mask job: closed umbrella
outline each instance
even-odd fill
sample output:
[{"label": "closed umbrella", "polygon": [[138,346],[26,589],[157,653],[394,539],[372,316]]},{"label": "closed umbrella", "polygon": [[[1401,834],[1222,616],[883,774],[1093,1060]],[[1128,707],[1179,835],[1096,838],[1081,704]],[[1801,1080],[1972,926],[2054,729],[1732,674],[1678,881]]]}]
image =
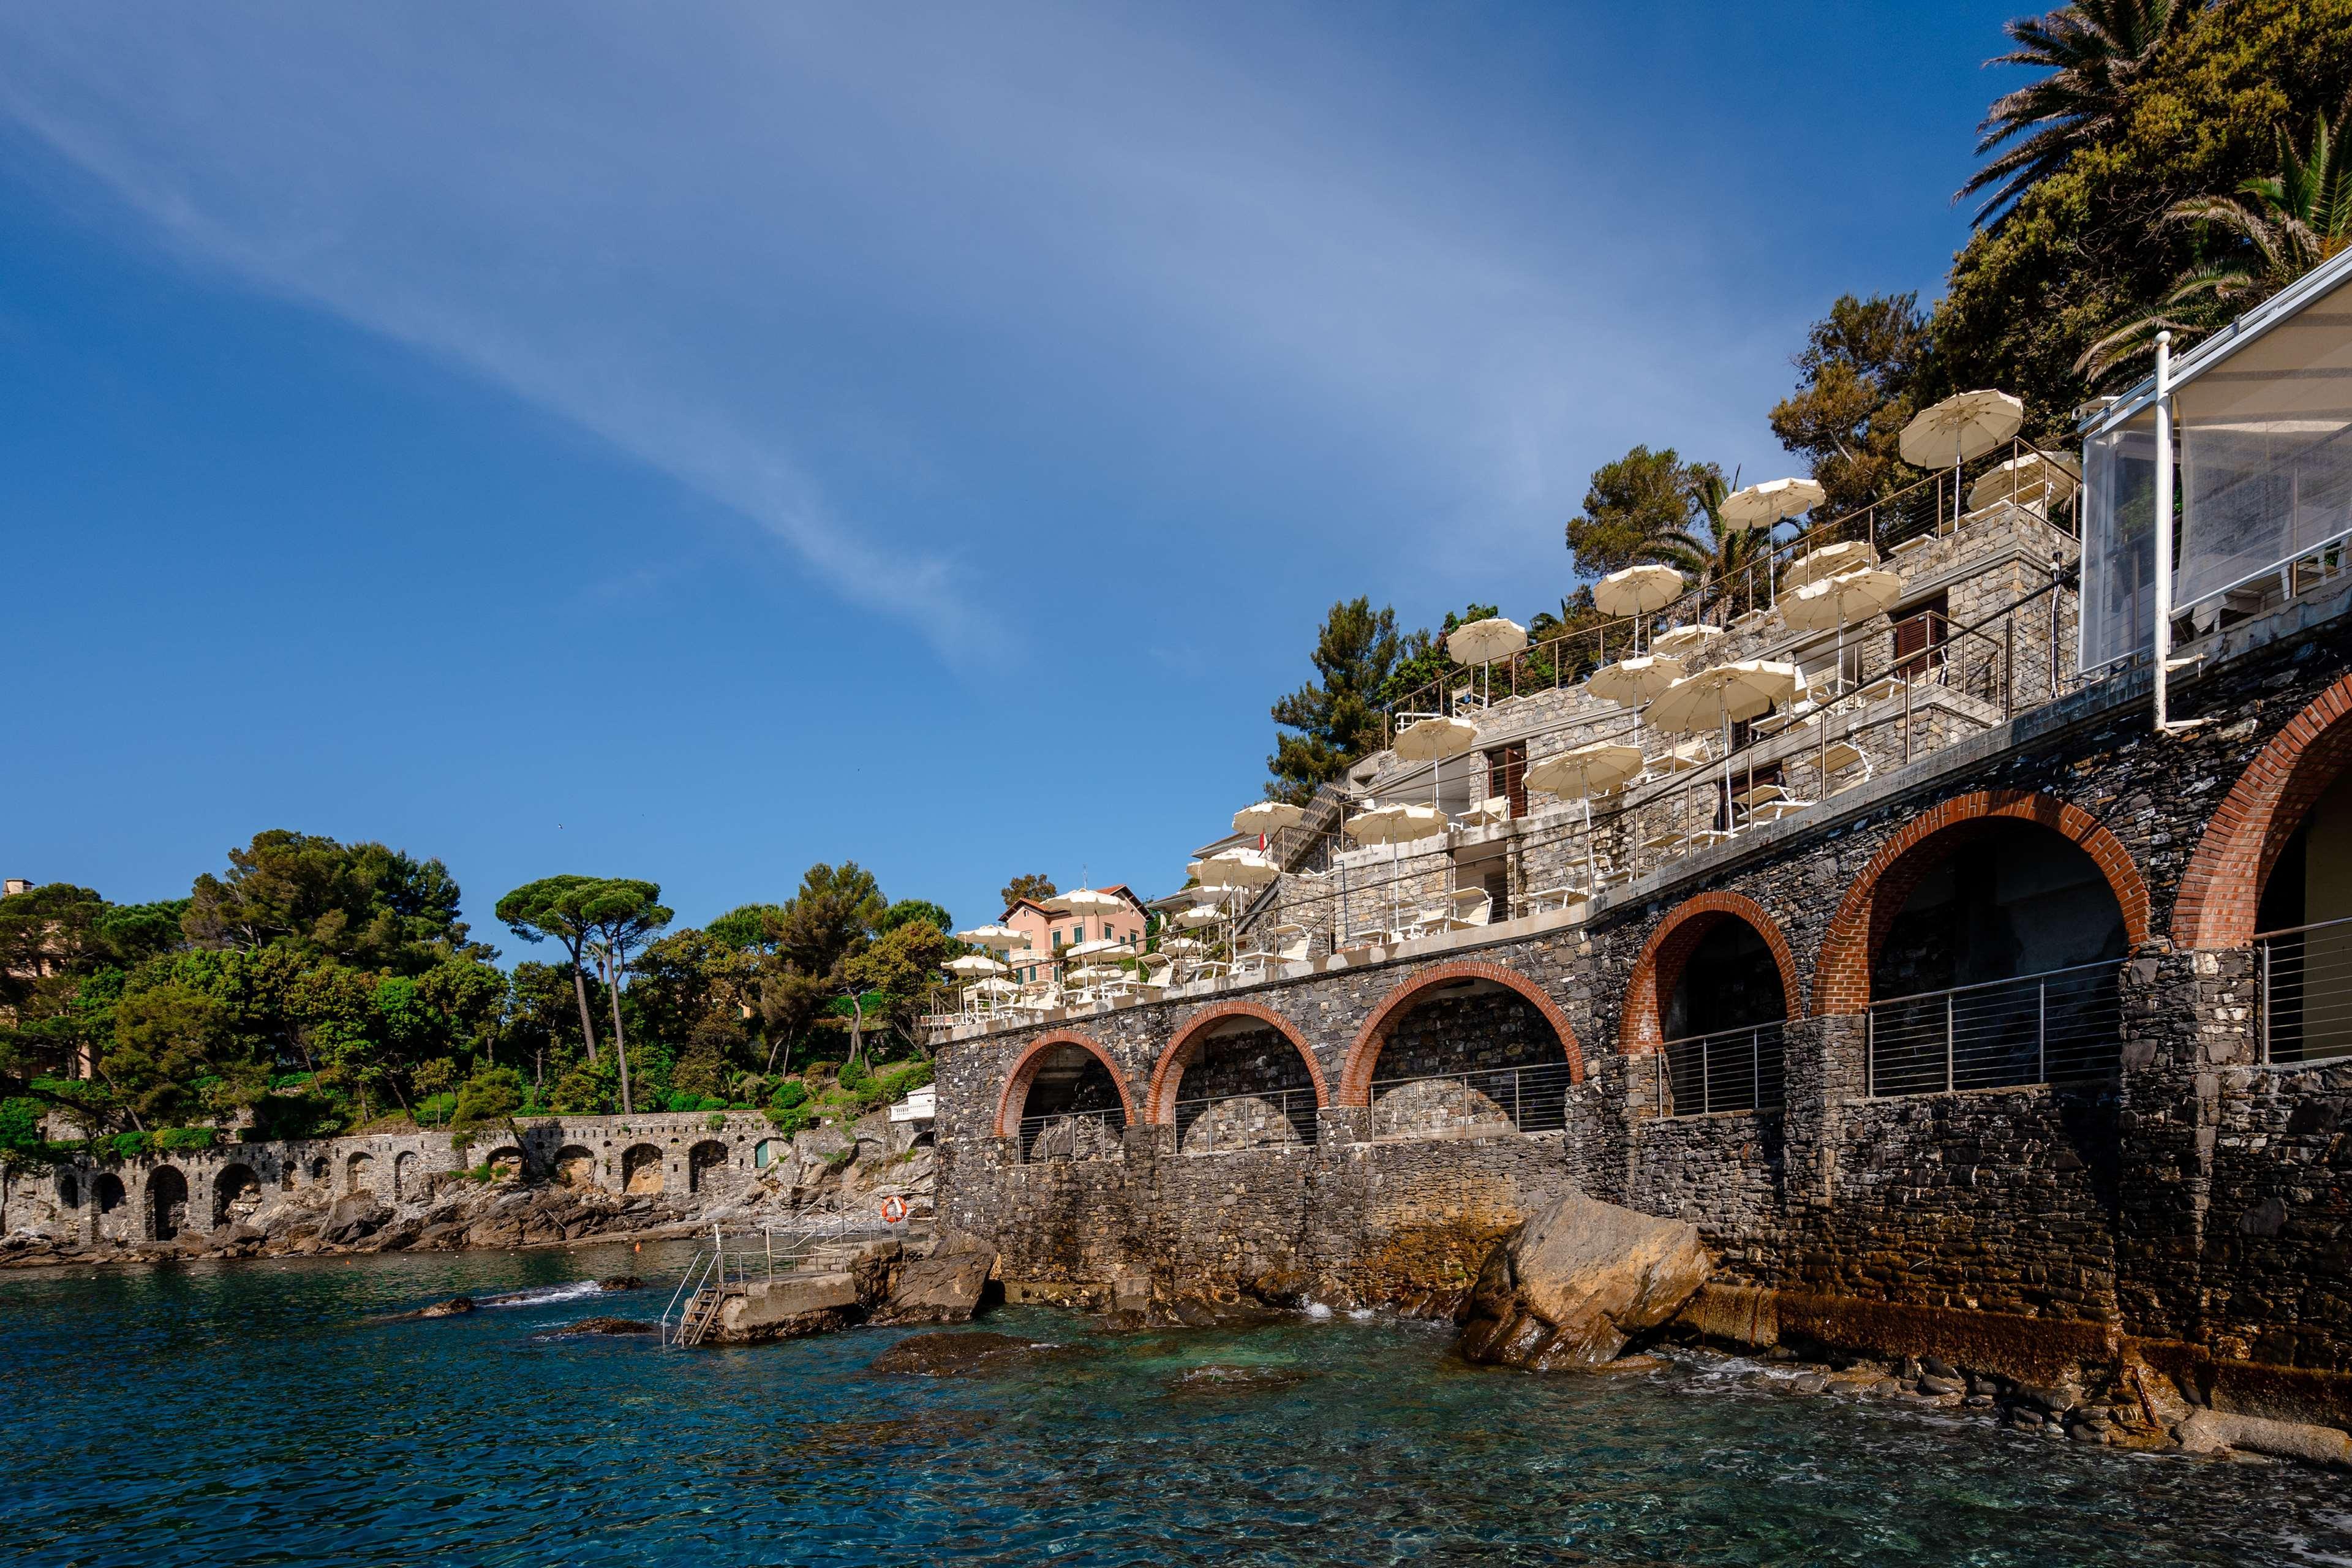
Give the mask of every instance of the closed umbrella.
[{"label": "closed umbrella", "polygon": [[1818,547],[1791,563],[1782,577],[1780,585],[1783,589],[1793,590],[1818,580],[1877,563],[1878,557],[1873,546],[1865,541],[1843,541]]},{"label": "closed umbrella", "polygon": [[1960,466],[1968,459],[1980,456],[2014,436],[2023,424],[2024,407],[2021,400],[2007,393],[1988,389],[1956,394],[1920,412],[1903,428],[1897,447],[1903,460],[1921,468],[1938,468],[1948,461],[1954,471],[1955,523],[1959,520],[1961,499],[1958,481]]},{"label": "closed umbrella", "polygon": [[2079,478],[2069,465],[2037,451],[2030,451],[2003,461],[1983,474],[1969,491],[1968,505],[1974,510],[2005,500],[2026,505],[2042,504],[2046,509],[2060,506],[2072,497],[2079,485]]},{"label": "closed umbrella", "polygon": [[1685,579],[1675,569],[1658,563],[1639,563],[1605,575],[1593,587],[1594,605],[1605,614],[1622,617],[1639,617],[1671,604],[1684,590]]},{"label": "closed umbrella", "polygon": [[1725,635],[1721,628],[1709,625],[1695,625],[1673,628],[1656,636],[1650,645],[1655,653],[1685,660],[1695,654],[1700,654]]},{"label": "closed umbrella", "polygon": [[1650,700],[1684,673],[1680,661],[1664,656],[1646,655],[1623,659],[1597,670],[1586,682],[1586,690],[1599,699],[1635,708]]}]

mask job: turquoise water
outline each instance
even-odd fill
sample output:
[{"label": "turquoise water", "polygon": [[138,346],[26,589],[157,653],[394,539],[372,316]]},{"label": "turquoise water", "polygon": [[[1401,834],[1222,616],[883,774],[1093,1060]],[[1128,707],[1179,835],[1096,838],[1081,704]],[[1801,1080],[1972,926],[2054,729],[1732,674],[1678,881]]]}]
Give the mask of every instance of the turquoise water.
[{"label": "turquoise water", "polygon": [[[158,1271],[0,1277],[0,1358],[9,1394],[0,1440],[0,1544],[20,1563],[1065,1563],[2092,1564],[2352,1563],[2352,1506],[2344,1479],[2285,1467],[2128,1456],[2008,1434],[1974,1420],[1764,1391],[1743,1363],[1694,1362],[1651,1381],[1546,1379],[1462,1366],[1428,1326],[1338,1318],[1254,1331],[1108,1334],[1057,1312],[999,1311],[985,1326],[1074,1347],[989,1378],[907,1380],[864,1371],[900,1331],[869,1331],[751,1350],[663,1353],[649,1340],[544,1337],[583,1315],[656,1316],[667,1290],[563,1297],[567,1283],[625,1271],[673,1279],[682,1257],[614,1247],[567,1253],[255,1262]],[[450,1295],[522,1289],[547,1292],[524,1304],[424,1323],[369,1320]],[[1247,1376],[1202,1377],[1203,1366],[1256,1369]]]}]

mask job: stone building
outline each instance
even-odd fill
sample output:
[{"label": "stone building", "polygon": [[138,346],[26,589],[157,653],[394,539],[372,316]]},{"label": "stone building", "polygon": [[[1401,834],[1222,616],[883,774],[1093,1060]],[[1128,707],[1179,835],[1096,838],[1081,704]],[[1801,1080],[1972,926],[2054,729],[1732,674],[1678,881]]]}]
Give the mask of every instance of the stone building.
[{"label": "stone building", "polygon": [[[2352,1405],[2352,465],[2336,466],[2352,416],[2303,404],[2352,375],[2352,316],[2306,309],[2352,285],[2348,257],[2186,360],[2178,394],[2182,592],[2163,615],[2174,660],[2150,656],[2154,401],[2146,389],[2090,424],[2081,529],[2011,504],[1963,512],[1945,489],[1930,529],[1895,541],[1871,517],[1854,533],[1940,604],[1935,639],[1883,621],[1843,633],[1832,700],[1752,729],[1696,769],[1665,760],[1594,813],[1510,809],[1435,837],[1388,888],[1328,828],[1363,799],[1419,797],[1460,814],[1491,795],[1498,751],[1536,758],[1635,727],[1561,674],[1486,693],[1474,761],[1417,770],[1380,759],[1318,804],[1253,914],[1317,932],[1308,958],[1132,1002],[957,1030],[940,1050],[940,1213],[998,1247],[1014,1296],[1104,1300],[1147,1288],[1433,1304],[1461,1291],[1496,1236],[1568,1187],[1697,1225],[1722,1262],[1702,1310],[1717,1331],[1763,1342],[1787,1334],[1897,1354],[1935,1352],[2042,1380],[2136,1351],[2252,1406],[2346,1425]],[[1722,627],[1709,656],[1815,661],[1821,647],[1763,614]],[[1484,921],[1400,922],[1387,913],[1471,887],[1492,893]],[[1745,811],[1735,780],[1770,766],[1785,811]]]}]

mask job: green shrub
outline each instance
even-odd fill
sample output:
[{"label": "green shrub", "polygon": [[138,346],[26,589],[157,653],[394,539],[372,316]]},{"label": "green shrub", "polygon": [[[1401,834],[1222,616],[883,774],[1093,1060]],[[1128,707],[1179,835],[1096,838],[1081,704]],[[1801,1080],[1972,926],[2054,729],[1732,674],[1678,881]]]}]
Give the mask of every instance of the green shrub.
[{"label": "green shrub", "polygon": [[152,1142],[149,1134],[142,1131],[128,1131],[113,1135],[111,1139],[101,1138],[92,1141],[92,1151],[104,1153],[109,1147],[115,1157],[127,1160],[145,1154],[150,1151]]},{"label": "green shrub", "polygon": [[886,1102],[894,1103],[903,1100],[914,1089],[931,1084],[934,1080],[934,1065],[929,1059],[919,1059],[893,1068],[877,1079],[877,1086]]},{"label": "green shrub", "polygon": [[788,1109],[803,1105],[810,1096],[806,1086],[801,1079],[787,1079],[778,1087],[771,1101],[772,1105],[779,1109]]},{"label": "green shrub", "polygon": [[811,1110],[804,1104],[785,1105],[777,1102],[769,1107],[766,1113],[768,1119],[780,1133],[789,1137],[806,1128],[811,1122]]},{"label": "green shrub", "polygon": [[445,1092],[432,1095],[419,1101],[415,1110],[415,1118],[421,1127],[445,1127],[454,1117],[458,1096],[453,1092]]},{"label": "green shrub", "polygon": [[489,1068],[477,1073],[457,1091],[453,1108],[452,1125],[468,1127],[508,1119],[522,1109],[525,1098],[525,1085],[520,1071],[512,1068]]},{"label": "green shrub", "polygon": [[209,1149],[216,1146],[217,1135],[214,1129],[206,1127],[180,1127],[162,1130],[154,1135],[153,1147],[159,1152],[176,1152]]},{"label": "green shrub", "polygon": [[726,1108],[722,1107],[711,1113],[706,1121],[707,1128],[712,1131],[719,1131],[725,1127],[727,1119],[725,1112]]},{"label": "green shrub", "polygon": [[0,1151],[28,1151],[40,1144],[47,1107],[43,1101],[28,1098],[13,1098],[0,1101]]}]

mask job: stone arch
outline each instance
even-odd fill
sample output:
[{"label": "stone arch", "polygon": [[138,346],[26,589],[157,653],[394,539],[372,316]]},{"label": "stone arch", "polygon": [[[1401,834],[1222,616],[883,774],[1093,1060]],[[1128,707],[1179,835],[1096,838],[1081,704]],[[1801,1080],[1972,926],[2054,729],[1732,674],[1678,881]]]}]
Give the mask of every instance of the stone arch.
[{"label": "stone arch", "polygon": [[2254,935],[2263,890],[2280,852],[2305,816],[2352,763],[2352,677],[2347,674],[2299,712],[2255,755],[2212,815],[2181,879],[2168,927],[2176,946],[2209,951],[2247,947]]},{"label": "stone arch", "polygon": [[126,1189],[120,1176],[110,1172],[99,1173],[93,1184],[94,1197],[100,1215],[110,1214],[121,1206],[127,1198]]},{"label": "stone arch", "polygon": [[373,1158],[369,1152],[363,1151],[351,1154],[346,1163],[346,1192],[352,1194],[372,1191]]},{"label": "stone arch", "polygon": [[1088,1036],[1072,1030],[1054,1030],[1034,1039],[1017,1060],[1002,1090],[994,1123],[994,1135],[1001,1138],[1016,1135],[1028,1091],[1045,1058],[1055,1046],[1076,1045],[1094,1056],[1106,1068],[1120,1097],[1122,1118],[1130,1125],[1136,1120],[1131,1093],[1125,1075],[1105,1047]]},{"label": "stone arch", "polygon": [[393,1195],[395,1201],[412,1199],[420,1194],[415,1191],[421,1163],[420,1157],[414,1152],[404,1151],[395,1156],[393,1164]]},{"label": "stone arch", "polygon": [[1763,938],[1780,972],[1786,1017],[1792,1019],[1801,1016],[1801,994],[1794,956],[1776,921],[1754,899],[1734,891],[1714,891],[1693,896],[1667,913],[1645,942],[1636,961],[1621,1011],[1619,1049],[1628,1055],[1654,1050],[1664,1042],[1662,1021],[1691,955],[1709,932],[1726,920],[1740,920]]},{"label": "stone arch", "polygon": [[504,1145],[491,1150],[485,1162],[494,1181],[520,1181],[526,1175],[527,1163],[523,1151],[516,1145]]},{"label": "stone arch", "polygon": [[234,1223],[244,1223],[259,1208],[262,1199],[261,1183],[256,1172],[248,1165],[239,1163],[226,1165],[215,1174],[213,1184],[212,1223],[216,1227]]},{"label": "stone arch", "polygon": [[637,1143],[625,1150],[621,1161],[623,1191],[631,1194],[659,1194],[664,1189],[663,1156],[659,1148],[650,1143]]},{"label": "stone arch", "polygon": [[2027,821],[2053,830],[2083,848],[2102,873],[2122,913],[2126,943],[2137,949],[2150,933],[2150,899],[2146,884],[2126,848],[2097,820],[2077,807],[2045,794],[2018,790],[1975,791],[1948,798],[1913,819],[1885,843],[1849,887],[1824,935],[1814,966],[1812,1005],[1815,1016],[1863,1013],[1870,1002],[1872,962],[1879,943],[1923,876],[1943,858],[1940,853],[1916,853],[1930,846],[1948,852],[1961,846],[1971,825],[1999,821]]},{"label": "stone arch", "polygon": [[1235,1000],[1214,1004],[1192,1016],[1179,1027],[1156,1063],[1146,1098],[1145,1122],[1169,1124],[1183,1072],[1197,1056],[1201,1046],[1221,1022],[1238,1017],[1253,1018],[1273,1028],[1289,1042],[1306,1064],[1318,1108],[1331,1104],[1325,1075],[1309,1043],[1295,1025],[1271,1008],[1254,1001]]},{"label": "stone arch", "polygon": [[71,1168],[59,1168],[57,1176],[58,1202],[62,1208],[70,1210],[81,1207],[81,1187],[76,1173]]},{"label": "stone arch", "polygon": [[321,1184],[329,1181],[331,1167],[330,1162],[326,1156],[320,1155],[312,1158],[309,1163],[308,1173],[310,1181],[314,1184]]},{"label": "stone arch", "polygon": [[688,1152],[688,1186],[690,1193],[700,1193],[711,1176],[724,1173],[728,1169],[729,1154],[726,1146],[717,1140],[704,1140],[694,1144]]},{"label": "stone arch", "polygon": [[175,1238],[186,1222],[189,1188],[185,1176],[178,1168],[165,1163],[150,1173],[146,1184],[146,1238],[163,1242]]},{"label": "stone arch", "polygon": [[559,1149],[554,1159],[554,1173],[557,1183],[573,1188],[586,1188],[595,1185],[596,1159],[593,1152],[583,1145],[570,1144]]},{"label": "stone arch", "polygon": [[1569,1017],[1542,988],[1506,967],[1484,961],[1456,959],[1412,973],[1389,992],[1360,1027],[1348,1051],[1336,1103],[1349,1106],[1369,1106],[1372,1072],[1392,1024],[1430,991],[1448,982],[1465,978],[1490,980],[1516,993],[1535,1006],[1555,1031],[1570,1066],[1571,1083],[1582,1083],[1585,1075],[1580,1045]]}]

